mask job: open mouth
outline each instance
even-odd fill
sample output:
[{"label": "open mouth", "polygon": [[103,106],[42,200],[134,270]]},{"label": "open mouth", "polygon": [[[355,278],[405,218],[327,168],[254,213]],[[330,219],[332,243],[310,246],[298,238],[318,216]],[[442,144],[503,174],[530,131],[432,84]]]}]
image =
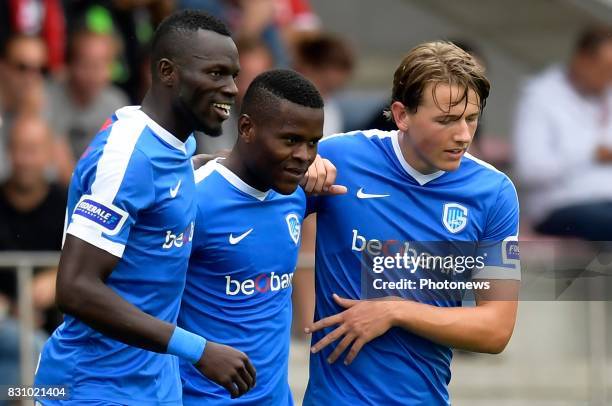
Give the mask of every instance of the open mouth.
[{"label": "open mouth", "polygon": [[226,119],[230,116],[231,108],[231,104],[227,103],[213,103],[213,106],[217,112],[220,116]]},{"label": "open mouth", "polygon": [[298,168],[285,168],[285,172],[292,176],[292,177],[299,178],[303,177],[306,171]]},{"label": "open mouth", "polygon": [[457,148],[455,149],[448,149],[444,151],[454,157],[456,157],[461,156],[464,152],[465,150],[461,148]]}]

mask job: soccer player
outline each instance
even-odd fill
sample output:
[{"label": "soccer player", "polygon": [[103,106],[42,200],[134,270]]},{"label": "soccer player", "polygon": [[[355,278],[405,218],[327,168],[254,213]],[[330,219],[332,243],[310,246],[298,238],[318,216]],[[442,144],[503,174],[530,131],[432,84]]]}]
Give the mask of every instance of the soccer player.
[{"label": "soccer player", "polygon": [[57,282],[57,302],[66,315],[64,321],[44,346],[35,380],[36,385],[68,385],[68,401],[38,400],[44,404],[69,403],[81,405],[148,404],[181,404],[182,391],[177,356],[213,381],[221,384],[234,396],[242,395],[254,384],[255,373],[245,354],[175,326],[184,287],[196,216],[194,174],[191,158],[195,148],[194,129],[213,135],[220,133],[221,123],[227,118],[237,90],[233,80],[239,69],[237,50],[224,24],[204,13],[184,10],[169,17],[157,28],[152,45],[152,86],[140,106],[122,107],[108,120],[81,158],[75,170],[69,190],[66,229]]},{"label": "soccer player", "polygon": [[[347,186],[350,192],[343,196],[317,197],[309,201],[309,211],[317,212],[316,281],[316,322],[305,331],[313,333],[309,382],[304,405],[338,404],[347,405],[450,405],[447,387],[450,380],[451,347],[480,352],[497,353],[503,350],[510,338],[515,322],[520,273],[516,238],[518,231],[518,202],[515,188],[507,176],[466,152],[474,135],[490,86],[481,68],[469,54],[448,42],[429,42],[416,47],[404,59],[395,72],[390,113],[399,130],[390,132],[371,130],[333,136],[319,144],[319,154],[333,162],[338,171],[338,182]],[[368,259],[392,259],[409,251],[411,259],[428,258],[417,249],[428,242],[449,247],[466,243],[478,254],[482,247],[489,247],[480,258],[482,266],[473,266],[467,282],[481,282],[475,291],[476,307],[463,308],[450,290],[423,287],[419,282],[433,280],[445,286],[440,276],[448,274],[447,282],[462,276],[460,267],[403,270],[401,276],[413,282],[413,289],[388,286],[379,297],[386,300],[358,300],[377,296],[362,294],[380,288],[380,281],[364,287],[362,283],[371,270]],[[344,363],[334,363],[342,354]]]},{"label": "soccer player", "polygon": [[[246,352],[257,370],[257,384],[250,392],[231,403],[257,405],[293,405],[288,383],[288,361],[290,336],[292,279],[299,252],[301,223],[304,217],[306,205],[305,192],[297,186],[316,156],[317,146],[323,130],[323,100],[314,85],[298,73],[290,70],[272,70],[257,76],[246,91],[238,124],[239,138],[228,157],[210,162],[196,170],[196,189],[197,213],[187,280],[178,322],[181,327],[217,342],[221,342]],[[183,384],[183,401],[185,405],[226,405],[230,400],[222,387],[199,374],[195,366],[186,360],[180,360],[180,367]]]}]

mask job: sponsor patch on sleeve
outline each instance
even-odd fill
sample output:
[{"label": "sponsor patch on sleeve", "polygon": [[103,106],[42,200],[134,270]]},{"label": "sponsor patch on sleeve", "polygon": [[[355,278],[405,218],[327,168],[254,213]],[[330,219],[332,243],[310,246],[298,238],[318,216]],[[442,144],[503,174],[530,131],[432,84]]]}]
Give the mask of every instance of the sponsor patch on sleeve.
[{"label": "sponsor patch on sleeve", "polygon": [[503,262],[506,264],[514,264],[520,261],[520,252],[518,238],[514,236],[505,239],[502,243],[502,250]]},{"label": "sponsor patch on sleeve", "polygon": [[90,195],[83,195],[77,204],[73,212],[73,220],[80,222],[85,222],[97,228],[106,234],[113,235],[117,234],[121,229],[128,216],[128,213],[109,203],[101,203],[97,201]]}]

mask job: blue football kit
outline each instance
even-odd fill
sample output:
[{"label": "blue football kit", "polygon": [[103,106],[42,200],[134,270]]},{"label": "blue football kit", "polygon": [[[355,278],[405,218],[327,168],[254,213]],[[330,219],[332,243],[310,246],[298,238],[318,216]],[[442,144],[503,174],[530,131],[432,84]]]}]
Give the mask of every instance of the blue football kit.
[{"label": "blue football kit", "polygon": [[[98,133],[77,164],[69,189],[65,232],[120,258],[118,263],[106,281],[107,285],[124,299],[144,312],[169,323],[176,323],[185,282],[195,223],[195,181],[191,158],[195,150],[195,139],[191,135],[184,143],[156,123],[136,105],[118,109]],[[107,404],[162,405],[181,404],[181,387],[177,356],[148,351],[128,345],[108,337],[69,315],[65,315],[64,323],[58,327],[44,346],[35,379],[35,385],[68,385],[73,404]],[[45,405],[62,402],[41,399]]]},{"label": "blue football kit", "polygon": [[[450,293],[469,289],[470,283],[476,288],[487,288],[483,281],[498,279],[520,279],[520,267],[517,241],[519,212],[515,188],[507,176],[469,154],[464,155],[457,171],[422,174],[408,164],[400,150],[398,132],[368,130],[332,136],[319,143],[319,154],[334,163],[338,173],[337,183],[348,187],[347,195],[308,198],[308,212],[317,212],[317,232],[315,278],[316,300],[315,321],[344,311],[332,298],[333,292],[344,298],[359,299],[394,296],[445,307],[461,306],[461,297]],[[366,344],[348,367],[339,361],[329,365],[326,360],[338,343],[310,356],[310,375],[304,405],[449,405],[448,387],[452,349],[396,327]],[[316,343],[336,327],[332,326],[314,334],[311,342]],[[405,262],[401,256],[408,253]]]},{"label": "blue football kit", "polygon": [[[296,265],[300,243],[300,230],[306,207],[306,197],[300,187],[292,195],[282,195],[272,190],[264,191],[255,190],[222,164],[223,160],[215,160],[196,170],[196,191],[197,211],[192,253],[189,263],[188,275],[179,316],[178,325],[211,341],[231,346],[246,353],[257,372],[256,386],[241,397],[231,400],[231,404],[252,405],[293,405],[288,383],[288,363],[292,309],[291,303],[292,279]],[[183,401],[185,405],[225,405],[230,403],[230,396],[227,390],[200,374],[192,364],[180,359],[180,370],[183,383]]]}]

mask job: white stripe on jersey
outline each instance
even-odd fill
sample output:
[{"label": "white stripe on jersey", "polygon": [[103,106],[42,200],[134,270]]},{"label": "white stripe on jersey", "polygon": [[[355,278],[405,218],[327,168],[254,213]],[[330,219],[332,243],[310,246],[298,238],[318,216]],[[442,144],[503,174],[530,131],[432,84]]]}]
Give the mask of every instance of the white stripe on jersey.
[{"label": "white stripe on jersey", "polygon": [[142,110],[140,106],[128,106],[121,109],[117,110],[116,114],[119,119],[126,118],[133,118],[143,120],[146,124],[153,132],[156,135],[174,148],[179,150],[186,154],[186,149],[185,145],[188,141],[189,137],[184,142],[175,137],[174,135],[165,129],[151,118],[144,112]]},{"label": "white stripe on jersey", "polygon": [[390,132],[392,136],[392,143],[396,158],[406,172],[418,182],[422,186],[433,180],[434,180],[443,175],[446,172],[439,170],[430,174],[423,174],[411,166],[406,160],[401,150],[399,143],[398,131]]},{"label": "white stripe on jersey", "polygon": [[496,172],[503,173],[496,168],[492,165],[474,156],[467,152],[463,155],[467,158],[483,166]]},{"label": "white stripe on jersey", "polygon": [[[112,205],[121,185],[136,144],[145,127],[145,122],[139,117],[133,118],[127,115],[121,115],[121,118],[113,123],[106,143],[97,165],[95,178],[91,188],[91,195],[96,201]],[[102,231],[92,225],[73,220],[70,224],[66,232],[121,258],[125,249],[125,245],[102,238]]]},{"label": "white stripe on jersey", "polygon": [[97,201],[112,203],[119,190],[133,152],[134,148],[146,125],[142,119],[122,118],[113,123],[107,140],[100,158],[98,162],[94,181],[91,187],[91,194],[95,197]]},{"label": "white stripe on jersey", "polygon": [[233,172],[228,168],[222,165],[216,159],[214,163],[215,167],[215,170],[231,184],[237,189],[246,194],[247,194],[260,201],[264,201],[269,194],[270,190],[266,191],[261,191],[249,185],[241,179]]},{"label": "white stripe on jersey", "polygon": [[[484,167],[499,173],[503,174],[506,179],[511,183],[516,193],[516,188],[513,182],[506,173],[503,172],[499,170],[492,165],[488,163],[487,162],[475,157],[469,153],[466,152],[464,155],[467,158]],[[518,201],[518,197],[517,195],[517,199]]]},{"label": "white stripe on jersey", "polygon": [[121,258],[125,249],[125,245],[107,239],[102,236],[102,231],[89,224],[73,221],[68,228],[67,233],[72,235],[97,247],[104,250],[113,255],[119,258]]},{"label": "white stripe on jersey", "polygon": [[197,169],[196,169],[194,174],[195,178],[195,183],[197,184],[199,183],[207,177],[214,171],[216,167],[215,162],[216,164],[216,160],[211,160],[204,165]]},{"label": "white stripe on jersey", "polygon": [[339,133],[330,135],[320,140],[322,142],[335,138],[343,136],[354,136],[360,134],[364,134],[367,138],[371,138],[377,136],[382,139],[390,137],[397,131],[386,131],[374,129],[369,130],[357,130],[344,133]]}]

